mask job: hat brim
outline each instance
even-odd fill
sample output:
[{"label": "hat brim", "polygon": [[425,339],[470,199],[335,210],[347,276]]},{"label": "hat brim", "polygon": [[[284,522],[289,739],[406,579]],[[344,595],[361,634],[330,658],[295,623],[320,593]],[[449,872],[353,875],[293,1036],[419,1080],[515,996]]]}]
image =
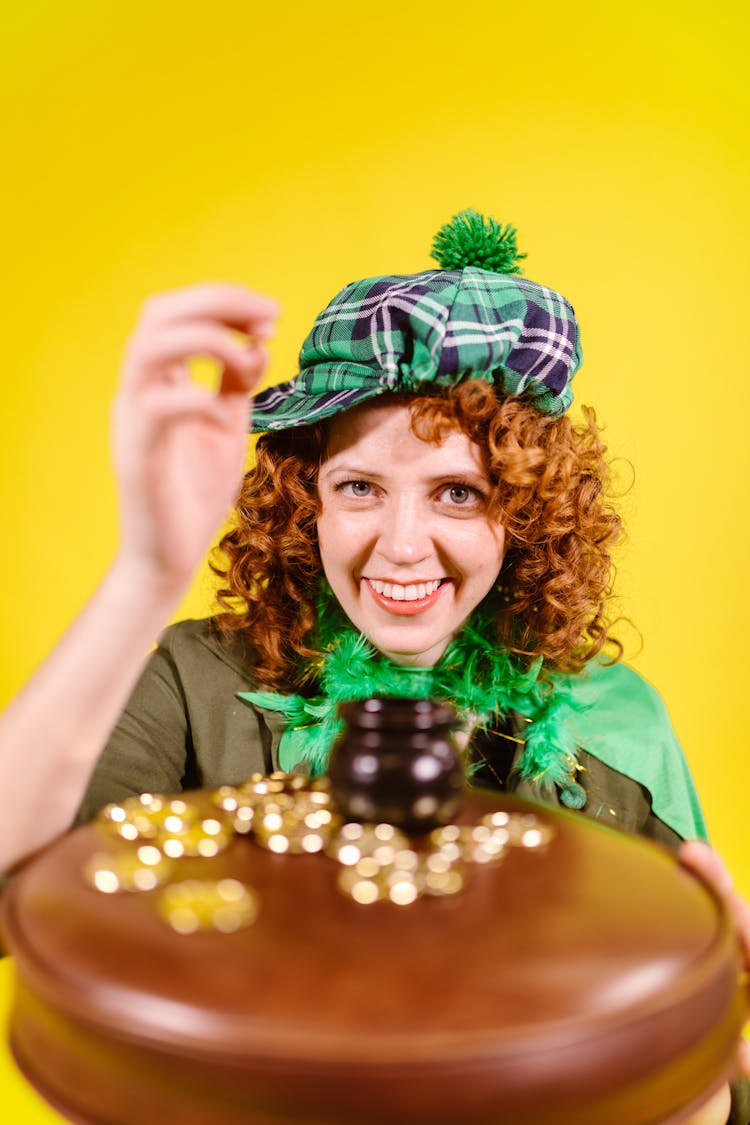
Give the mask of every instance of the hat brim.
[{"label": "hat brim", "polygon": [[263,390],[250,401],[251,413],[249,432],[256,433],[283,430],[316,423],[348,410],[389,391],[385,385],[344,389],[324,392],[314,397],[308,391],[300,388],[296,379]]}]

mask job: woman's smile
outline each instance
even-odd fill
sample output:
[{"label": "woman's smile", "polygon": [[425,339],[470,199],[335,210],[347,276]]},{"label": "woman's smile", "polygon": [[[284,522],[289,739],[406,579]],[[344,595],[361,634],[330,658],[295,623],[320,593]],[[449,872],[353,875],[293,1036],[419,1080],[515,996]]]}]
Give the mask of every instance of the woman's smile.
[{"label": "woman's smile", "polygon": [[350,620],[379,650],[398,663],[425,666],[433,665],[498,578],[504,552],[504,530],[488,516],[492,491],[479,448],[460,429],[451,430],[439,445],[419,439],[410,429],[411,409],[405,404],[391,401],[347,412],[332,422],[327,450],[318,476],[321,505],[318,527],[321,558],[328,582]]},{"label": "woman's smile", "polygon": [[426,582],[421,581],[404,584],[380,581],[375,579],[365,578],[364,582],[369,588],[375,602],[388,612],[406,616],[411,616],[423,612],[435,603],[447,579],[437,579]]}]

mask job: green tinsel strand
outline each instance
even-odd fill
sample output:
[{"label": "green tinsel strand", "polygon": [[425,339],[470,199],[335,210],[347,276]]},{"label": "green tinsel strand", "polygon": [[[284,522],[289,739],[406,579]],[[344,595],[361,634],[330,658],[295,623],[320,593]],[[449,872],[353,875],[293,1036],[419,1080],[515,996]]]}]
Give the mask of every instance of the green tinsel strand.
[{"label": "green tinsel strand", "polygon": [[570,808],[581,809],[586,803],[586,791],[575,779],[577,763],[577,742],[570,720],[574,719],[576,713],[587,708],[574,701],[569,691],[558,688],[529,727],[521,767],[522,776],[537,783],[541,788],[551,791],[555,787],[560,788],[560,802]]},{"label": "green tinsel strand", "polygon": [[467,209],[454,216],[449,223],[443,225],[434,238],[431,255],[445,271],[472,266],[503,274],[519,274],[523,271],[517,263],[528,255],[518,252],[516,241],[516,229],[508,224],[504,226],[491,217],[486,217],[471,209]]}]

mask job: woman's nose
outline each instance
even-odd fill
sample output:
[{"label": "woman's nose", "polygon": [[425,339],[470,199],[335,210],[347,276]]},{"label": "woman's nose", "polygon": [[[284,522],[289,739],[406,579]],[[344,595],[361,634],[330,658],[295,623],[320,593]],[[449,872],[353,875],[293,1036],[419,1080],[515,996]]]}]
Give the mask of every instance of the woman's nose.
[{"label": "woman's nose", "polygon": [[395,564],[411,564],[427,558],[433,551],[428,514],[422,511],[416,497],[406,496],[398,500],[394,499],[385,506],[379,539],[379,551],[386,560]]}]

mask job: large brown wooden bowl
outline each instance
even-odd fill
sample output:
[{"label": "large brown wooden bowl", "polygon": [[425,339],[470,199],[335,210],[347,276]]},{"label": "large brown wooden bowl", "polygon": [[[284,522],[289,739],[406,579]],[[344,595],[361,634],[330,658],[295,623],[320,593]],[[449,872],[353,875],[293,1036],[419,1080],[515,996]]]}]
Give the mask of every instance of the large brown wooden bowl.
[{"label": "large brown wooden bowl", "polygon": [[[9,1033],[16,1059],[29,1080],[70,1120],[88,1125],[280,1125],[419,1125],[654,1125],[678,1121],[729,1076],[744,1015],[736,937],[722,902],[667,852],[569,813],[535,809],[556,831],[544,854],[514,848],[498,866],[477,866],[461,894],[400,907],[388,903],[360,906],[336,890],[336,864],[325,856],[277,856],[242,837],[214,860],[182,860],[179,877],[236,877],[255,887],[262,903],[256,923],[233,934],[176,935],[156,914],[152,893],[105,896],[85,884],[81,867],[103,842],[95,826],[78,829],[34,860],[13,882],[3,904],[4,940],[16,959],[17,989]],[[512,798],[474,792],[462,816],[469,821],[490,810],[528,808]]]}]

